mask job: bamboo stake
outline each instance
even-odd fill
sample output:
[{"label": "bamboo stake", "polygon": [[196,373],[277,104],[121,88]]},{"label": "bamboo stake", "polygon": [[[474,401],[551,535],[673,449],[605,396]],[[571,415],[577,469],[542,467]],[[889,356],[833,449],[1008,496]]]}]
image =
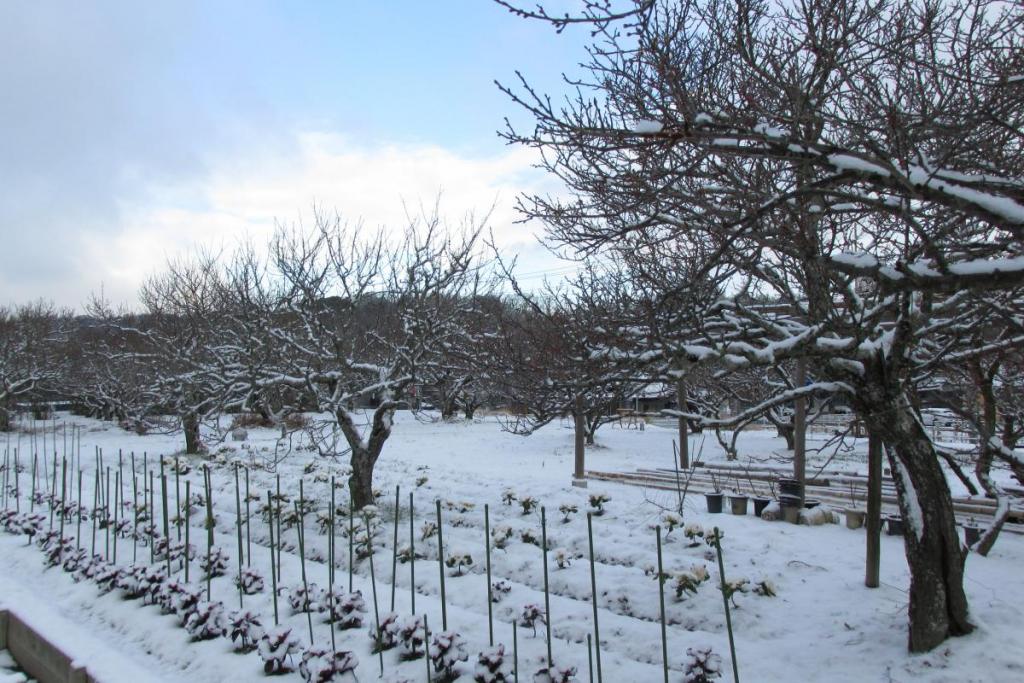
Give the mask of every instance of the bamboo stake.
[{"label": "bamboo stake", "polygon": [[175,494],[176,508],[175,523],[178,543],[182,541],[182,524],[181,501],[180,478],[180,468],[178,458],[175,456],[174,463],[175,485]]},{"label": "bamboo stake", "polygon": [[396,484],[396,499],[394,525],[392,570],[391,581],[392,579],[391,593],[390,610],[394,612],[395,606],[396,583],[398,542],[398,532],[400,512],[400,486]]},{"label": "bamboo stake", "polygon": [[138,545],[137,541],[139,521],[138,500],[138,481],[134,471],[134,461],[133,463],[133,515],[134,519],[133,532],[133,564],[137,563],[137,551]]},{"label": "bamboo stake", "polygon": [[119,491],[121,473],[119,471],[115,473],[115,494],[113,540],[113,563],[117,564],[118,527],[120,503],[120,498]]},{"label": "bamboo stake", "polygon": [[513,619],[512,625],[513,627],[513,661],[514,683],[519,683],[518,651],[517,622]]},{"label": "bamboo stake", "polygon": [[149,471],[149,486],[147,508],[149,523],[148,525],[155,533],[149,537],[150,556],[150,564],[155,563],[155,539],[156,521],[155,517],[154,478],[154,472]]},{"label": "bamboo stake", "polygon": [[485,504],[484,510],[485,516],[485,538],[486,560],[487,592],[488,623],[489,645],[494,647],[493,611],[492,598],[492,577],[491,554],[490,537],[489,514],[489,504]]},{"label": "bamboo stake", "polygon": [[[381,633],[379,613],[378,598],[376,586],[374,566],[374,551],[370,526],[369,517],[364,516],[364,520],[366,528],[369,550],[369,560],[375,617],[377,638],[381,639]],[[381,677],[383,674],[383,650],[380,650],[379,653]]]},{"label": "bamboo stake", "polygon": [[348,589],[350,593],[353,591],[353,576],[354,554],[354,502],[350,495],[350,504],[348,546],[349,544],[348,581]]},{"label": "bamboo stake", "polygon": [[587,512],[587,522],[591,581],[592,593],[592,604],[594,620],[594,635],[593,639],[596,656],[596,667],[598,683],[603,683],[600,649],[600,643],[596,577],[592,522],[592,512]]},{"label": "bamboo stake", "polygon": [[594,668],[592,640],[591,634],[587,634],[588,663],[589,683],[594,683]]},{"label": "bamboo stake", "polygon": [[246,557],[247,565],[251,567],[251,523],[250,500],[250,480],[248,467],[245,467],[245,509],[246,531]]},{"label": "bamboo stake", "polygon": [[665,611],[664,588],[665,579],[663,570],[662,547],[660,531],[660,526],[656,526],[655,530],[657,546],[659,598],[661,635],[664,683],[668,683],[669,679],[669,670]]},{"label": "bamboo stake", "polygon": [[94,497],[93,504],[90,516],[92,523],[91,557],[95,557],[96,535],[96,527],[98,510],[99,490],[99,472],[98,469],[94,471]]},{"label": "bamboo stake", "polygon": [[161,477],[162,512],[163,516],[163,531],[165,542],[165,552],[167,573],[168,577],[171,575],[171,556],[170,547],[171,539],[169,531],[168,496],[168,481],[166,476],[162,471]]},{"label": "bamboo stake", "polygon": [[427,683],[428,683],[432,680],[431,667],[431,662],[429,654],[429,640],[430,634],[428,624],[428,616],[425,612],[424,617],[424,641],[425,657],[427,677]]},{"label": "bamboo stake", "polygon": [[81,502],[82,498],[82,472],[80,468],[78,471],[78,505],[76,511],[76,551],[81,549],[81,516],[82,506]]},{"label": "bamboo stake", "polygon": [[58,540],[58,550],[61,563],[63,565],[64,545],[64,531],[66,503],[66,488],[67,466],[67,459],[65,456],[62,460],[61,503],[59,516],[60,520]]},{"label": "bamboo stake", "polygon": [[439,499],[436,502],[437,527],[438,541],[438,559],[440,579],[440,587],[442,618],[442,631],[447,631],[446,593],[445,586],[444,558],[443,553],[443,538],[441,508],[441,503]]},{"label": "bamboo stake", "polygon": [[283,546],[283,537],[281,525],[281,511],[283,504],[281,496],[280,479],[280,474],[276,473],[276,491],[277,499],[276,504],[277,544],[277,566],[278,576],[280,579],[281,573],[281,558]]},{"label": "bamboo stake", "polygon": [[330,511],[328,517],[328,590],[329,620],[331,636],[332,652],[336,652],[336,637],[334,625],[335,621],[334,580],[335,569],[334,565],[335,559],[334,527],[335,519],[335,477],[331,476],[331,482]]},{"label": "bamboo stake", "polygon": [[295,504],[296,515],[299,519],[297,533],[300,555],[300,559],[301,575],[303,587],[305,604],[304,605],[308,623],[311,647],[314,643],[314,639],[312,622],[311,609],[306,571],[304,547],[304,535],[302,505],[302,482],[300,478],[300,496],[299,503]]},{"label": "bamboo stake", "polygon": [[185,515],[185,549],[183,561],[184,565],[184,579],[187,584],[189,580],[190,554],[190,485],[191,481],[187,479],[185,491],[186,493],[186,507],[178,513]]},{"label": "bamboo stake", "polygon": [[33,455],[32,474],[32,480],[30,504],[30,512],[34,512],[37,484],[38,455],[34,453]]},{"label": "bamboo stake", "polygon": [[104,513],[105,533],[105,560],[109,562],[111,560],[110,549],[110,476],[111,473],[109,466],[105,470],[104,506],[103,509]]},{"label": "bamboo stake", "polygon": [[238,578],[239,598],[240,608],[244,608],[244,594],[242,577],[243,557],[243,550],[241,524],[241,506],[239,486],[238,466],[236,464],[235,469],[236,499],[236,521],[238,554]]},{"label": "bamboo stake", "polygon": [[729,604],[729,600],[726,591],[726,579],[724,569],[723,555],[720,542],[721,534],[717,526],[714,530],[715,545],[720,574],[721,587],[725,611],[727,629],[729,638],[730,652],[732,663],[734,683],[739,683],[738,667]]},{"label": "bamboo stake", "polygon": [[277,593],[277,575],[275,567],[274,546],[274,530],[273,525],[274,521],[273,502],[271,491],[268,488],[267,493],[268,507],[269,513],[268,520],[269,544],[272,587],[275,626],[279,625],[279,619]]},{"label": "bamboo stake", "polygon": [[411,609],[412,614],[416,613],[415,599],[416,595],[415,574],[415,562],[416,558],[415,547],[414,520],[414,495],[411,491],[409,494],[409,521],[410,543],[410,587]]},{"label": "bamboo stake", "polygon": [[552,647],[551,641],[552,635],[552,621],[550,609],[550,599],[547,554],[546,527],[546,509],[542,505],[541,510],[542,533],[543,569],[545,604],[545,613],[547,622],[546,635],[547,654],[548,666],[553,666]]},{"label": "bamboo stake", "polygon": [[212,481],[209,466],[204,466],[204,485],[206,497],[207,519],[206,517],[207,537],[207,568],[206,572],[207,594],[207,601],[210,601],[212,573],[211,561],[214,531],[214,524],[212,510]]}]

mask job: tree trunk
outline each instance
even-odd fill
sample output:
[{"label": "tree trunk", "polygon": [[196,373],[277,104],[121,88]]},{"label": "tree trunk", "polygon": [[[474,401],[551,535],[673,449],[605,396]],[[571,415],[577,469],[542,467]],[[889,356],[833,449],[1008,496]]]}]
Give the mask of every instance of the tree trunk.
[{"label": "tree trunk", "polygon": [[472,421],[475,416],[476,406],[471,402],[466,402],[463,406],[463,410],[464,416],[467,421]]},{"label": "tree trunk", "polygon": [[[804,484],[806,477],[806,398],[801,397],[795,401],[793,421],[794,442],[793,446],[794,460],[794,478]],[[797,389],[803,388],[806,383],[806,358],[798,358],[796,362],[796,371],[794,375],[794,384]]]},{"label": "tree trunk", "polygon": [[349,488],[353,506],[358,510],[375,503],[373,492],[373,468],[383,449],[384,444],[390,435],[394,414],[397,404],[392,400],[386,399],[375,409],[368,437],[364,440],[361,430],[356,424],[350,412],[345,407],[339,407],[335,413],[338,424],[351,450],[350,463],[352,473],[349,479]]},{"label": "tree trunk", "polygon": [[574,461],[574,479],[580,480],[584,479],[585,464],[584,466],[585,453],[586,425],[584,410],[584,405],[582,396],[575,397],[574,424],[574,452],[575,456]]},{"label": "tree trunk", "polygon": [[11,422],[10,413],[6,407],[0,405],[0,432],[6,432],[11,431]]},{"label": "tree trunk", "polygon": [[375,503],[373,492],[372,478],[374,465],[377,458],[366,449],[352,449],[350,461],[352,473],[349,479],[349,489],[354,508],[358,510]]},{"label": "tree trunk", "polygon": [[199,415],[190,412],[183,416],[182,421],[185,437],[186,446],[185,450],[186,454],[200,454],[205,453],[206,449],[201,440]]},{"label": "tree trunk", "polygon": [[884,442],[892,470],[904,524],[905,551],[911,575],[908,648],[912,652],[924,652],[933,649],[949,637],[970,633],[973,628],[968,619],[968,602],[963,588],[965,553],[957,534],[950,491],[936,453],[905,391],[886,386],[873,386],[859,396],[859,408],[866,422],[872,425]]},{"label": "tree trunk", "polygon": [[869,437],[868,450],[868,474],[866,512],[866,544],[865,585],[870,588],[877,588],[880,584],[880,541],[882,522],[881,515],[882,493],[882,477],[883,473],[882,462],[883,453],[881,441],[877,435],[871,433]]},{"label": "tree trunk", "polygon": [[778,436],[783,437],[786,442],[786,449],[789,451],[794,451],[795,447],[795,442],[794,429],[792,423],[786,423],[778,422],[776,426]]}]

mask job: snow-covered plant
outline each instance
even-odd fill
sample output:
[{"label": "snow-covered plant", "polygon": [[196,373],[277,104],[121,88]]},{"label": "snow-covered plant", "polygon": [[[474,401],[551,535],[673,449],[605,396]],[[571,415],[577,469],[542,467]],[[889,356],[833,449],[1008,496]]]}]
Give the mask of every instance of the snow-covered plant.
[{"label": "snow-covered plant", "polygon": [[459,676],[456,671],[457,664],[468,660],[468,654],[466,650],[466,643],[462,636],[451,630],[437,633],[433,635],[428,651],[434,669],[438,674],[438,681],[452,681]]},{"label": "snow-covered plant", "polygon": [[437,527],[435,523],[430,521],[425,521],[421,527],[421,540],[426,540],[436,535],[437,533]]},{"label": "snow-covered plant", "polygon": [[517,494],[511,489],[507,489],[502,492],[501,499],[504,505],[512,505],[517,499]]},{"label": "snow-covered plant", "polygon": [[545,612],[542,606],[534,603],[525,604],[520,612],[519,619],[519,625],[531,628],[535,637],[538,622],[546,625],[546,619]]},{"label": "snow-covered plant", "polygon": [[709,648],[688,648],[686,653],[688,658],[684,672],[683,683],[710,683],[710,681],[721,677],[721,658]]},{"label": "snow-covered plant", "polygon": [[214,577],[226,575],[229,561],[229,556],[224,550],[217,546],[212,546],[208,553],[200,554],[199,563],[200,568],[206,576]]},{"label": "snow-covered plant", "polygon": [[115,565],[109,564],[104,561],[100,567],[95,572],[91,578],[98,588],[101,594],[110,592],[116,587],[116,583],[120,573],[119,568]]},{"label": "snow-covered plant", "polygon": [[724,533],[719,529],[705,530],[704,539],[706,544],[711,548],[715,548],[716,544],[719,544],[722,538],[724,538]]},{"label": "snow-covered plant", "polygon": [[603,515],[605,511],[604,505],[611,500],[609,495],[601,493],[589,494],[588,501],[594,515],[597,516]]},{"label": "snow-covered plant", "polygon": [[705,533],[703,528],[699,524],[691,523],[685,526],[683,532],[685,537],[690,540],[690,547],[695,547],[699,545],[700,541],[696,539],[702,539]]},{"label": "snow-covered plant", "polygon": [[363,615],[368,611],[360,591],[344,592],[336,590],[329,598],[332,607],[333,618],[339,629],[347,629],[360,627],[363,623]]},{"label": "snow-covered plant", "polygon": [[449,568],[457,570],[454,576],[461,576],[463,567],[473,566],[473,559],[470,554],[461,552],[453,552],[446,558],[445,563]]},{"label": "snow-covered plant", "polygon": [[537,535],[535,530],[531,529],[524,529],[520,531],[520,538],[523,543],[539,546],[541,545],[541,539]]},{"label": "snow-covered plant", "polygon": [[563,516],[562,523],[569,523],[570,521],[571,515],[578,513],[578,506],[574,504],[564,503],[559,506],[559,511]]},{"label": "snow-covered plant", "polygon": [[350,651],[332,651],[319,646],[313,646],[303,652],[298,671],[306,683],[327,683],[333,681],[338,681],[347,673],[353,673],[359,662],[355,654]]},{"label": "snow-covered plant", "polygon": [[547,661],[543,661],[539,669],[535,671],[533,678],[534,683],[571,683],[576,680],[577,668],[570,666],[560,666],[553,663],[549,666]]},{"label": "snow-covered plant", "polygon": [[[205,510],[206,503],[203,494],[199,493],[192,493],[186,500],[181,503],[181,513],[187,518],[191,516],[196,510]],[[140,510],[142,509],[142,505],[140,505]]]},{"label": "snow-covered plant", "polygon": [[514,534],[513,529],[509,526],[500,524],[493,527],[491,531],[492,542],[495,548],[502,549],[506,548],[508,542]]},{"label": "snow-covered plant", "polygon": [[88,559],[88,554],[85,549],[81,548],[70,548],[65,552],[64,559],[62,566],[65,571],[71,573],[77,572],[85,561]]},{"label": "snow-covered plant", "polygon": [[422,649],[425,641],[425,631],[422,616],[410,615],[396,623],[396,634],[401,647],[403,659],[415,659],[423,655]]},{"label": "snow-covered plant", "polygon": [[120,569],[115,580],[115,586],[122,591],[123,596],[127,599],[137,599],[143,596],[146,592],[147,586],[145,582],[145,577],[147,566],[143,565],[132,565]]},{"label": "snow-covered plant", "polygon": [[500,602],[506,594],[507,595],[511,590],[511,586],[506,580],[499,580],[492,583],[491,588],[491,600],[494,604]]},{"label": "snow-covered plant", "polygon": [[331,527],[333,521],[329,511],[325,512],[318,512],[316,518],[316,523],[319,534],[323,535],[327,534]]},{"label": "snow-covered plant", "polygon": [[709,573],[704,565],[692,565],[689,570],[679,571],[673,574],[671,578],[672,582],[672,587],[678,600],[681,600],[686,593],[696,595],[700,585],[709,579]]},{"label": "snow-covered plant", "polygon": [[62,540],[55,537],[50,541],[46,550],[46,564],[49,566],[63,566],[66,556],[74,547],[74,539],[70,537],[64,537]]},{"label": "snow-covered plant", "polygon": [[292,636],[292,629],[284,626],[278,626],[265,632],[259,641],[257,650],[264,663],[264,673],[269,674],[277,674],[291,670],[285,661],[292,655],[301,651],[300,639]]},{"label": "snow-covered plant", "polygon": [[665,531],[665,535],[666,539],[676,528],[682,527],[684,522],[682,517],[677,513],[670,511],[665,511],[661,517],[661,524]]},{"label": "snow-covered plant", "polygon": [[236,650],[240,652],[249,652],[256,649],[258,642],[263,635],[264,631],[259,615],[247,610],[232,611],[228,616],[229,635],[232,642],[237,643]]},{"label": "snow-covered plant", "polygon": [[522,508],[522,514],[525,515],[529,514],[535,509],[538,504],[538,501],[535,497],[527,495],[519,498],[519,503]]},{"label": "snow-covered plant", "polygon": [[74,577],[75,581],[81,581],[87,579],[92,579],[105,569],[107,564],[100,554],[95,554],[90,557],[85,558],[79,565],[76,573]]},{"label": "snow-covered plant", "polygon": [[197,604],[186,620],[184,626],[186,630],[191,636],[193,640],[203,640],[212,639],[226,634],[227,630],[225,612],[223,603],[216,601],[203,601]]},{"label": "snow-covered plant", "polygon": [[427,476],[419,476],[415,481],[415,486],[420,487],[427,483],[429,479]]},{"label": "snow-covered plant", "polygon": [[514,674],[512,664],[506,656],[506,651],[504,645],[500,644],[486,649],[478,654],[477,662],[474,669],[474,683],[511,683],[514,679]]},{"label": "snow-covered plant", "polygon": [[399,547],[397,554],[398,561],[403,564],[410,562],[413,558],[413,550],[411,546],[406,544]]},{"label": "snow-covered plant", "polygon": [[723,586],[720,586],[720,590],[722,590],[726,598],[736,607],[735,596],[740,593],[747,593],[749,581],[744,578],[740,579],[734,579],[726,581]]},{"label": "snow-covered plant", "polygon": [[775,586],[770,580],[762,580],[755,583],[752,589],[754,593],[763,597],[776,597],[777,591]]},{"label": "snow-covered plant", "polygon": [[288,589],[288,601],[294,613],[316,612],[320,612],[324,611],[324,604],[325,592],[314,583],[310,583],[307,585],[298,584]]},{"label": "snow-covered plant", "polygon": [[188,474],[191,470],[191,465],[187,458],[180,457],[175,457],[168,461],[171,473]]},{"label": "snow-covered plant", "polygon": [[264,579],[261,573],[257,570],[251,567],[247,567],[242,569],[240,574],[235,576],[234,583],[236,587],[240,587],[243,593],[247,595],[252,595],[264,591]]},{"label": "snow-covered plant", "polygon": [[564,548],[558,548],[553,551],[553,558],[556,564],[559,569],[564,569],[570,565],[572,557],[570,553]]},{"label": "snow-covered plant", "polygon": [[188,615],[201,600],[204,592],[198,587],[172,578],[161,584],[157,598],[157,602],[165,613],[178,615],[181,622],[184,623]]},{"label": "snow-covered plant", "polygon": [[389,612],[381,618],[379,625],[370,625],[369,634],[373,643],[373,653],[377,653],[397,646],[397,636],[399,615],[395,612]]},{"label": "snow-covered plant", "polygon": [[366,559],[373,553],[373,533],[374,529],[371,529],[371,534],[364,531],[357,532],[353,539],[354,543],[355,554],[357,559]]}]

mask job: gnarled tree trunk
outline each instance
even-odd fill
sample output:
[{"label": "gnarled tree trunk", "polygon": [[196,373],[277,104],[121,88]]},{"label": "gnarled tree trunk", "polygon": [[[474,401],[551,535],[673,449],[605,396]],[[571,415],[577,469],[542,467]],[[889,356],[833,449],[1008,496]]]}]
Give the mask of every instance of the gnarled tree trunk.
[{"label": "gnarled tree trunk", "polygon": [[354,508],[358,510],[375,503],[373,491],[373,468],[382,451],[385,442],[390,434],[396,403],[390,400],[385,400],[374,411],[369,435],[365,439],[347,409],[342,408],[336,411],[336,419],[351,450],[350,463],[352,473],[349,479],[349,488]]},{"label": "gnarled tree trunk", "polygon": [[884,442],[892,470],[904,523],[905,551],[911,574],[908,645],[911,652],[923,652],[933,649],[949,637],[970,633],[973,628],[968,619],[968,602],[963,588],[965,553],[956,530],[951,495],[937,455],[905,391],[881,384],[866,388],[855,400],[862,415]]},{"label": "gnarled tree trunk", "polygon": [[185,436],[186,445],[185,452],[188,454],[203,454],[206,450],[201,440],[199,415],[193,412],[188,412],[182,418],[182,423]]}]

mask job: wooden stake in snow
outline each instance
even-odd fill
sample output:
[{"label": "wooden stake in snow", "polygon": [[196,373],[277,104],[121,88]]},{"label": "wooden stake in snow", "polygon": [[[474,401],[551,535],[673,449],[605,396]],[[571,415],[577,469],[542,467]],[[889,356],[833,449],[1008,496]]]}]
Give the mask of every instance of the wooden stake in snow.
[{"label": "wooden stake in snow", "polygon": [[416,598],[415,571],[415,565],[416,555],[415,551],[414,512],[414,494],[410,491],[409,498],[409,521],[410,543],[410,587],[411,609],[412,614],[416,614],[415,596]]},{"label": "wooden stake in snow", "polygon": [[398,531],[400,515],[400,486],[396,484],[396,498],[394,524],[392,573],[391,578],[392,582],[391,591],[390,610],[394,612],[395,606],[396,580],[397,567],[398,541]]},{"label": "wooden stake in snow", "polygon": [[658,574],[660,621],[662,648],[664,683],[668,683],[669,679],[669,670],[666,625],[665,610],[664,589],[665,577],[663,569],[662,542],[661,544],[660,526],[656,526],[655,529],[657,548]]},{"label": "wooden stake in snow", "polygon": [[732,663],[734,683],[739,683],[738,668],[729,604],[728,594],[726,588],[726,578],[724,570],[724,566],[723,555],[720,541],[721,537],[721,533],[716,526],[714,529],[714,538],[720,574],[720,587],[722,592],[729,640],[730,652]]},{"label": "wooden stake in snow", "polygon": [[547,621],[546,635],[547,655],[547,661],[549,667],[553,666],[552,647],[551,641],[553,628],[550,607],[550,598],[547,553],[546,526],[546,508],[541,506],[543,571],[545,604],[545,617]]},{"label": "wooden stake in snow", "polygon": [[236,463],[235,470],[236,498],[236,522],[238,555],[238,579],[240,608],[244,607],[244,594],[242,577],[243,559],[242,527],[241,514],[241,506],[238,467]]},{"label": "wooden stake in snow", "polygon": [[184,579],[187,584],[189,577],[190,555],[191,548],[190,547],[190,480],[186,480],[186,486],[185,490],[186,496],[186,507],[178,513],[184,515],[185,521],[185,550],[183,559],[184,569]]},{"label": "wooden stake in snow", "polygon": [[489,645],[494,647],[493,617],[492,594],[492,577],[491,556],[490,537],[489,514],[489,504],[485,504],[484,508],[485,534],[485,546],[487,589],[488,623]]},{"label": "wooden stake in snow", "polygon": [[600,638],[597,595],[595,562],[592,523],[592,512],[587,512],[587,523],[592,596],[592,604],[594,620],[594,632],[593,639],[596,656],[596,667],[598,683],[603,682],[600,652]]},{"label": "wooden stake in snow", "polygon": [[301,574],[305,604],[304,606],[307,617],[310,640],[310,645],[314,644],[314,639],[312,621],[312,608],[308,588],[305,559],[304,546],[304,536],[302,494],[302,482],[300,478],[300,496],[299,501],[295,506],[296,515],[298,519],[298,525],[297,532],[300,555],[300,560]]},{"label": "wooden stake in snow", "polygon": [[278,577],[275,566],[275,558],[274,527],[273,498],[270,490],[268,488],[267,492],[268,510],[269,510],[268,517],[269,544],[271,573],[274,614],[274,622],[276,627],[279,623],[279,618],[277,592],[277,579]]},{"label": "wooden stake in snow", "polygon": [[440,579],[440,589],[442,616],[442,630],[447,631],[446,597],[444,563],[442,522],[441,503],[439,499],[436,502],[437,527],[438,541],[438,559]]}]

